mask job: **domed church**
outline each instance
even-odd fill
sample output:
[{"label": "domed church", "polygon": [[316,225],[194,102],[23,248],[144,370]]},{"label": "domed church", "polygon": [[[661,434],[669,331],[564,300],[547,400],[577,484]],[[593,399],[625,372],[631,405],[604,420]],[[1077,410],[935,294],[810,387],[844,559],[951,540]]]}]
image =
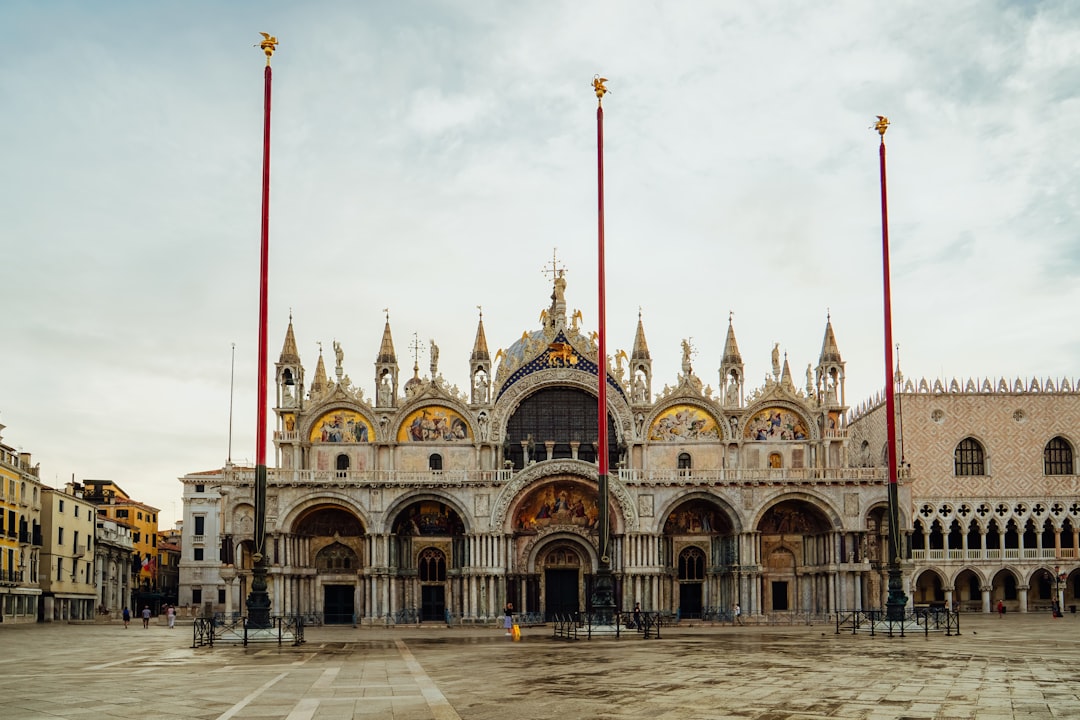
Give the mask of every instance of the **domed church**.
[{"label": "domed church", "polygon": [[[467,392],[449,385],[439,373],[437,345],[430,344],[430,375],[421,377],[417,362],[404,382],[387,317],[373,367],[374,396],[370,399],[344,375],[340,345],[331,378],[320,352],[310,383],[298,353],[291,317],[276,368],[276,463],[267,476],[266,524],[271,614],[306,614],[327,623],[478,622],[497,616],[506,602],[540,620],[568,611],[589,610],[598,557],[598,456],[607,452],[609,467],[609,519],[616,604],[688,618],[717,619],[739,604],[744,615],[766,618],[824,617],[840,609],[883,608],[886,585],[883,549],[887,547],[887,475],[881,398],[850,411],[845,396],[845,366],[830,321],[826,321],[820,355],[799,387],[778,347],[772,348],[772,372],[761,387],[748,387],[733,323],[729,320],[717,391],[704,384],[692,365],[692,346],[684,340],[681,370],[674,385],[655,390],[651,356],[640,315],[632,351],[600,362],[594,335],[581,326],[580,311],[567,316],[565,275],[557,273],[537,326],[491,356],[481,314],[470,356]],[[185,476],[180,602],[208,613],[241,613],[249,589],[255,508],[253,468],[231,466]],[[965,602],[981,612],[1006,591],[1029,593],[1023,607],[1038,605],[1040,571],[1054,564],[1045,554],[1016,564],[1002,577],[1003,559],[969,555],[969,525],[955,537],[929,524],[944,512],[957,518],[947,485],[932,477],[932,514],[917,515],[918,466],[903,468],[898,489],[905,536],[905,589],[914,604]],[[1058,497],[1056,559],[1076,563],[1078,497]],[[598,447],[597,398],[601,366],[607,386],[608,444]],[[937,543],[961,543],[962,556],[926,554]],[[951,457],[954,448],[938,439],[927,441],[926,462],[934,452]],[[1077,394],[1067,385],[1071,405],[1061,421],[1076,427]],[[1075,481],[1071,439],[1060,437],[1068,447],[1068,471]],[[1053,500],[1044,492],[1040,501],[1049,517]],[[963,410],[951,411],[950,421],[963,425]],[[1038,546],[1045,549],[1046,530],[1038,527]],[[999,500],[988,486],[987,508]],[[926,388],[928,414],[935,394]]]}]

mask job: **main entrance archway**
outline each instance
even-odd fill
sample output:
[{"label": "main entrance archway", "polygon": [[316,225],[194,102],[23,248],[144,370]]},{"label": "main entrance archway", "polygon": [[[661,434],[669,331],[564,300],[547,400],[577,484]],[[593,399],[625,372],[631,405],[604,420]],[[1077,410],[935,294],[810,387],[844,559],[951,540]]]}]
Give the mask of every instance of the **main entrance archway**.
[{"label": "main entrance archway", "polygon": [[583,559],[580,549],[567,542],[560,542],[553,545],[541,555],[539,565],[543,568],[544,600],[544,611],[545,621],[553,621],[557,615],[564,616],[579,612],[582,608]]}]

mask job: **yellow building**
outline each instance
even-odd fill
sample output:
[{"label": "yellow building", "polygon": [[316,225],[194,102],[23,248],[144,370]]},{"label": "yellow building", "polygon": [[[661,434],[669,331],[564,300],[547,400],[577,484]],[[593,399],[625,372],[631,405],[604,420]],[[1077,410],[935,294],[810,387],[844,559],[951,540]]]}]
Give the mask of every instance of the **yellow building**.
[{"label": "yellow building", "polygon": [[132,572],[137,581],[133,586],[132,609],[133,614],[144,605],[149,605],[156,614],[162,602],[159,568],[160,568],[158,518],[159,509],[133,499],[113,481],[88,479],[83,481],[85,499],[97,505],[97,515],[123,523],[131,528],[133,549]]},{"label": "yellow building", "polygon": [[96,594],[94,568],[96,518],[95,505],[83,498],[81,490],[72,482],[63,490],[45,487],[42,492],[42,510],[43,540],[40,583],[42,592],[42,619],[46,622],[57,621],[94,620]]},{"label": "yellow building", "polygon": [[38,582],[40,556],[42,543],[41,512],[41,500],[42,486],[38,478],[38,467],[31,467],[31,454],[19,452],[0,442],[0,622],[36,622],[39,615],[41,592]]}]

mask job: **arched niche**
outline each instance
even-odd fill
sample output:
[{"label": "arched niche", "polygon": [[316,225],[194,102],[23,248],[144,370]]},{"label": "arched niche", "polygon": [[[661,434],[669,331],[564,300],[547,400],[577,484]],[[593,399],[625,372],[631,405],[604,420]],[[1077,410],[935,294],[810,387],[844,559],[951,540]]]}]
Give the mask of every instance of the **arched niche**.
[{"label": "arched niche", "polygon": [[717,441],[722,435],[719,424],[712,414],[697,406],[686,404],[677,404],[659,412],[651,422],[647,436],[649,442]]},{"label": "arched niche", "polygon": [[761,516],[756,529],[762,535],[785,535],[794,536],[822,534],[833,530],[833,524],[823,511],[811,503],[801,499],[785,499],[769,507]]},{"label": "arched niche", "polygon": [[365,535],[365,529],[360,519],[348,510],[337,506],[321,505],[310,508],[301,514],[293,524],[293,534],[304,537],[359,537]]},{"label": "arched niche", "polygon": [[[596,528],[599,516],[596,488],[585,483],[568,479],[560,479],[541,484],[533,488],[518,501],[513,511],[513,530],[517,533],[531,533],[561,528],[576,528],[589,531]],[[615,513],[609,508],[610,524],[614,529]]]},{"label": "arched niche", "polygon": [[768,406],[757,411],[744,423],[743,436],[744,440],[757,441],[802,441],[810,439],[813,425],[801,415],[790,408],[779,406]]},{"label": "arched niche", "polygon": [[432,499],[424,499],[410,503],[399,510],[393,520],[391,532],[400,537],[412,536],[419,537],[449,537],[465,535],[464,521],[453,507],[444,502]]},{"label": "arched niche", "polygon": [[408,414],[398,427],[397,442],[472,442],[473,435],[467,420],[457,411],[443,405],[429,405],[414,410]]},{"label": "arched niche", "polygon": [[668,513],[663,524],[663,534],[671,536],[706,535],[731,535],[736,531],[728,514],[715,503],[703,498],[692,498],[679,504]]},{"label": "arched niche", "polygon": [[308,434],[309,442],[314,443],[368,443],[374,436],[374,428],[368,419],[362,414],[354,410],[343,408],[337,408],[323,413],[314,421]]}]

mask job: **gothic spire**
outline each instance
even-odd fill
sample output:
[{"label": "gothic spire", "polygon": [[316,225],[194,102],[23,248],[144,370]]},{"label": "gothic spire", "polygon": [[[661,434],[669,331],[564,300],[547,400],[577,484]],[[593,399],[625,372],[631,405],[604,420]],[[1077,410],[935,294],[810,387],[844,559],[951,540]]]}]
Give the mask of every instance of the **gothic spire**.
[{"label": "gothic spire", "polygon": [[392,339],[391,331],[387,314],[380,350],[376,362],[379,363],[389,363],[396,364],[397,361]]},{"label": "gothic spire", "polygon": [[820,356],[819,360],[819,364],[832,363],[843,363],[831,323],[831,314],[827,314],[827,323]]},{"label": "gothic spire", "polygon": [[729,325],[723,353],[722,362],[723,365],[741,365],[743,361],[737,344],[733,327],[733,315],[729,312]]},{"label": "gothic spire", "polygon": [[481,311],[472,352],[470,359],[472,363],[481,362],[490,362],[490,357],[487,345]]},{"label": "gothic spire", "polygon": [[641,312],[639,308],[639,315],[632,354],[631,360],[646,360],[651,359],[644,332]]},{"label": "gothic spire", "polygon": [[292,316],[290,312],[287,330],[282,350],[278,362],[281,364],[300,364],[300,359],[294,335]]},{"label": "gothic spire", "polygon": [[320,345],[320,350],[316,368],[314,380],[311,387],[311,394],[313,398],[319,397],[326,389],[328,385],[328,379],[323,358],[321,344]]},{"label": "gothic spire", "polygon": [[784,356],[781,376],[780,380],[781,386],[789,390],[794,390],[794,384],[786,352],[785,351]]}]

